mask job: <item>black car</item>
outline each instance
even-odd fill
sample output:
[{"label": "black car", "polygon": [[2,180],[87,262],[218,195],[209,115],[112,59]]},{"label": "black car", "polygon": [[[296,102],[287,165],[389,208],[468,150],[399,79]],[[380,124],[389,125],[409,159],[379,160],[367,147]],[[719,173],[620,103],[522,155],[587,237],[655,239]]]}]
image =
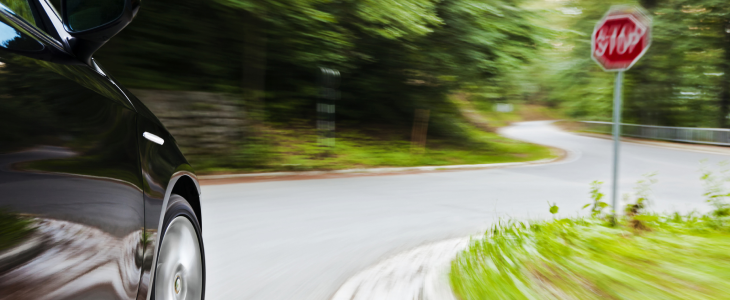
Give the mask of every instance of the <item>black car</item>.
[{"label": "black car", "polygon": [[193,170],[178,148],[174,139],[155,116],[133,95],[121,85],[92,58],[94,52],[132,21],[140,6],[140,0],[0,0],[0,299],[203,299],[205,283],[205,264],[202,239],[200,189]]}]

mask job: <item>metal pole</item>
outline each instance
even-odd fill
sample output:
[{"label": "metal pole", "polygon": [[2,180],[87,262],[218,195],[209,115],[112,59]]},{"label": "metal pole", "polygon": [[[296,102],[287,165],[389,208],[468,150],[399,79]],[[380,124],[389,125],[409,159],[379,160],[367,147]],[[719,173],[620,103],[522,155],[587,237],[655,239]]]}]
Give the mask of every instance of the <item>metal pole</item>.
[{"label": "metal pole", "polygon": [[616,77],[614,90],[613,123],[613,134],[614,144],[613,155],[614,153],[613,162],[613,171],[612,194],[612,207],[614,211],[613,218],[613,222],[616,223],[616,216],[618,213],[618,176],[619,156],[620,134],[622,95],[622,91],[623,71],[618,71]]},{"label": "metal pole", "polygon": [[339,97],[339,92],[337,89],[339,85],[340,75],[339,71],[327,68],[320,67],[321,74],[319,78],[320,90],[320,96],[317,105],[317,111],[318,119],[317,123],[318,139],[319,146],[324,150],[324,155],[329,155],[329,152],[334,150],[335,142],[335,104]]}]

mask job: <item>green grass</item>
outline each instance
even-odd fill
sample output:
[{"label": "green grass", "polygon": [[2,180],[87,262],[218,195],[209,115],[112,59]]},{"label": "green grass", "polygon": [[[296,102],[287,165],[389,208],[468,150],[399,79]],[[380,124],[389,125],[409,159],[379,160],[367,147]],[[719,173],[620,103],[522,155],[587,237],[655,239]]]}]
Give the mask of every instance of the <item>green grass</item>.
[{"label": "green grass", "polygon": [[12,213],[4,209],[0,208],[0,251],[6,249],[15,245],[35,231],[35,228],[31,219]]},{"label": "green grass", "polygon": [[[453,105],[454,111],[434,111],[430,123],[448,119],[449,126],[430,124],[425,151],[411,151],[411,130],[402,126],[393,128],[370,126],[361,127],[338,123],[335,148],[323,150],[317,142],[317,133],[310,120],[290,120],[285,124],[268,124],[255,130],[256,134],[250,136],[248,140],[241,143],[240,150],[235,153],[216,155],[201,154],[197,156],[187,155],[190,162],[199,174],[211,174],[288,171],[329,170],[360,168],[387,167],[435,166],[469,164],[480,164],[530,161],[556,157],[557,153],[547,147],[509,139],[488,131],[520,120],[550,119],[555,111],[536,105],[517,105],[514,113],[495,113],[489,108],[476,106],[487,104],[469,102],[465,94],[456,94],[449,97]],[[486,118],[490,128],[485,128],[478,120]],[[435,128],[440,128],[439,137],[431,131]]]},{"label": "green grass", "polygon": [[647,229],[637,230],[631,220],[622,220],[614,227],[604,220],[596,218],[568,219],[527,223],[504,222],[490,230],[483,239],[475,241],[452,262],[450,278],[453,289],[461,300],[480,299],[728,299],[730,290],[730,218],[712,215],[698,216],[674,216],[643,215],[636,217]]},{"label": "green grass", "polygon": [[489,133],[464,125],[463,129],[467,132],[469,140],[460,142],[444,139],[429,138],[424,152],[412,152],[409,140],[402,136],[376,136],[357,130],[338,130],[335,147],[330,151],[326,151],[318,145],[316,131],[310,128],[274,128],[266,131],[264,139],[268,141],[267,149],[246,155],[255,159],[256,155],[262,156],[257,166],[248,168],[222,167],[206,167],[205,162],[190,160],[200,174],[210,173],[284,171],[329,170],[372,167],[397,167],[495,163],[529,161],[555,157],[557,155],[547,147],[508,139],[493,133]]},{"label": "green grass", "polygon": [[532,105],[519,105],[517,111],[503,114],[479,109],[471,109],[472,105],[460,97],[454,96],[449,98],[460,112],[451,117],[453,128],[458,133],[448,137],[437,138],[429,133],[425,151],[411,151],[410,130],[387,128],[371,128],[364,130],[345,127],[339,127],[336,134],[336,146],[326,151],[317,144],[317,131],[311,126],[306,126],[307,122],[301,121],[279,126],[273,125],[261,131],[263,135],[253,142],[243,145],[243,150],[228,157],[188,157],[199,174],[214,174],[244,172],[331,170],[357,168],[431,166],[517,162],[531,161],[556,157],[557,153],[548,147],[509,139],[490,132],[486,132],[468,121],[475,116],[465,112],[470,109],[473,114],[482,115],[487,118],[491,128],[506,126],[510,123],[531,118],[546,119],[545,115],[552,113],[549,109]]}]

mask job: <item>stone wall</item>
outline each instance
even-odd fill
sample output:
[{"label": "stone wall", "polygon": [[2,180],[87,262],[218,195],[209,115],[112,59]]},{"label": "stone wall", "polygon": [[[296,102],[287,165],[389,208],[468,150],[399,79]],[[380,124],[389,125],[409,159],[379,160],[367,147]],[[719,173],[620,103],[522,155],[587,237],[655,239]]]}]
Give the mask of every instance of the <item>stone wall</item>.
[{"label": "stone wall", "polygon": [[131,92],[140,99],[161,121],[173,135],[184,154],[193,156],[206,155],[227,154],[235,151],[239,141],[242,137],[245,123],[244,112],[239,96],[229,94],[202,92],[151,90],[145,90],[135,89]]}]

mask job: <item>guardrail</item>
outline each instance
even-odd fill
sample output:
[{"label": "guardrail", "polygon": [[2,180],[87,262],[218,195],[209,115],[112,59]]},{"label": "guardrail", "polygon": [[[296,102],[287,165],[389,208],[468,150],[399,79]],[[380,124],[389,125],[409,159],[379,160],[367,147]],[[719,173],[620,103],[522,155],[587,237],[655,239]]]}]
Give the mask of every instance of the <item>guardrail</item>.
[{"label": "guardrail", "polygon": [[[622,136],[627,136],[650,139],[702,144],[730,146],[730,129],[716,128],[673,127],[665,126],[643,125],[621,123],[621,132]],[[587,125],[587,131],[599,133],[606,133],[611,134],[613,122],[587,121],[580,122]]]}]

